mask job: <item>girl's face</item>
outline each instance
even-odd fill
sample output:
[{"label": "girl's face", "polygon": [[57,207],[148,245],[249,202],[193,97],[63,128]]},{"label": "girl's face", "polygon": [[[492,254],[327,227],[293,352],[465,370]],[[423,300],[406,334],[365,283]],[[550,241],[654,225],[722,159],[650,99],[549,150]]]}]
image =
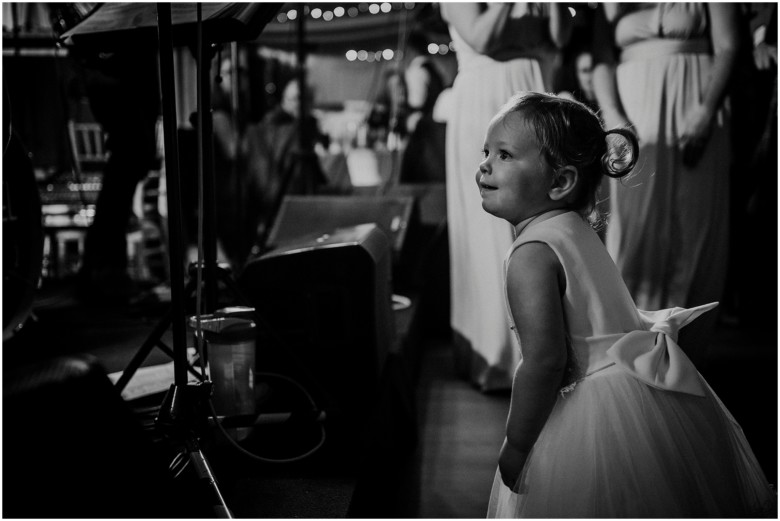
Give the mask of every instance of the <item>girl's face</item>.
[{"label": "girl's face", "polygon": [[492,121],[488,129],[483,150],[483,160],[480,164],[476,177],[482,199],[482,206],[488,213],[508,221],[514,226],[527,218],[554,207],[556,203],[547,196],[553,180],[552,170],[544,158],[538,145],[534,133],[519,113],[511,112]]}]

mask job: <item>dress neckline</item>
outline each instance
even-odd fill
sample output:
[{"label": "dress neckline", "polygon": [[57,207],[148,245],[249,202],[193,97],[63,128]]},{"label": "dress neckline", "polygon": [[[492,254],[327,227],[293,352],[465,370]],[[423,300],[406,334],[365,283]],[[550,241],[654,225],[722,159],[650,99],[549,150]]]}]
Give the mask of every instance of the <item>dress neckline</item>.
[{"label": "dress neckline", "polygon": [[525,221],[518,224],[514,229],[516,239],[520,237],[525,231],[533,226],[558,216],[572,212],[572,210],[562,208],[558,208],[543,212],[525,220]]}]

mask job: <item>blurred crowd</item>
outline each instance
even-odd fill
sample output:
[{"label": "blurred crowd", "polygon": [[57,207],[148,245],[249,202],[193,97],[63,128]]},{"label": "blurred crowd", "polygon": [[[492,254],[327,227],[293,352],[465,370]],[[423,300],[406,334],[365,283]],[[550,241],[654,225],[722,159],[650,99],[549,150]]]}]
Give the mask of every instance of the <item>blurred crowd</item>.
[{"label": "blurred crowd", "polygon": [[[603,238],[640,307],[689,306],[720,299],[722,321],[757,321],[773,313],[758,304],[755,272],[775,276],[775,257],[765,254],[764,242],[775,239],[776,177],[777,6],[773,3],[629,3],[484,3],[433,3],[441,29],[451,38],[455,59],[409,46],[397,59],[384,63],[373,90],[360,110],[318,106],[316,94],[330,87],[298,73],[296,66],[280,67],[259,82],[250,76],[246,53],[217,54],[212,65],[212,109],[220,255],[238,269],[261,247],[283,196],[295,194],[348,194],[361,184],[380,186],[390,183],[435,183],[446,184],[452,309],[451,324],[468,360],[464,368],[483,389],[509,385],[506,368],[515,366],[512,343],[501,307],[501,261],[512,240],[511,230],[482,212],[473,183],[488,120],[509,96],[521,90],[551,92],[584,103],[600,116],[606,128],[628,126],[640,137],[640,166],[632,179],[602,187]],[[111,130],[112,153],[85,253],[84,280],[95,287],[106,287],[104,273],[121,274],[124,251],[117,230],[126,226],[133,185],[145,170],[153,148],[153,125],[159,113],[137,95],[156,77],[138,52],[126,67],[118,54],[110,64],[94,57],[87,89],[96,118]],[[127,154],[122,135],[144,136],[144,153]],[[190,193],[187,235],[193,243],[195,207]],[[106,85],[128,103],[106,105]],[[197,118],[193,113],[181,143],[190,143]],[[382,172],[383,157],[392,169]],[[494,311],[474,315],[473,308]]]}]

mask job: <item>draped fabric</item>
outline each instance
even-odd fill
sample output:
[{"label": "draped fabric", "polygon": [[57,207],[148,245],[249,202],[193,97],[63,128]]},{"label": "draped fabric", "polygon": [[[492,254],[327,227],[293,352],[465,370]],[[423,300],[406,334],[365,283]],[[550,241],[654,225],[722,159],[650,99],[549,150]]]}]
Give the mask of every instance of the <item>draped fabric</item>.
[{"label": "draped fabric", "polygon": [[712,73],[713,58],[708,49],[706,4],[663,4],[623,16],[616,25],[616,40],[622,51],[621,62],[617,69],[617,82],[621,102],[638,135],[640,144],[639,165],[628,179],[611,180],[610,217],[605,242],[639,308],[645,309],[695,306],[720,299],[726,274],[728,253],[730,141],[728,103],[723,105],[716,116],[714,128],[701,158],[695,166],[688,166],[679,148],[680,134],[689,111],[702,100]]},{"label": "draped fabric", "polygon": [[468,374],[469,379],[484,391],[511,387],[512,374],[520,358],[516,345],[508,329],[502,302],[502,284],[501,262],[513,239],[513,229],[508,223],[485,212],[482,208],[475,178],[489,121],[511,96],[521,91],[545,92],[544,71],[538,60],[523,58],[500,62],[473,51],[454,29],[450,28],[458,58],[458,72],[453,85],[451,104],[454,109],[448,118],[446,141],[446,179],[451,288],[451,324],[461,350],[456,361]]}]

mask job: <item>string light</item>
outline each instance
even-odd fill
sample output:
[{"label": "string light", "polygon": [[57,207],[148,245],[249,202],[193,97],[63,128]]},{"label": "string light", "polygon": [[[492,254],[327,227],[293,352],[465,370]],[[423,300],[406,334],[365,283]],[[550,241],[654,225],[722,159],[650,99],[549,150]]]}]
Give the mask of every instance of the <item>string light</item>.
[{"label": "string light", "polygon": [[[310,9],[308,5],[304,5],[303,11],[306,16],[310,16],[314,19],[321,19],[328,21],[345,16],[352,18],[356,17],[361,13],[368,13],[372,14],[389,13],[395,8],[403,8],[409,10],[415,9],[415,2],[406,2],[402,4],[393,4],[388,2],[376,3],[367,3],[363,2],[346,8],[345,6],[337,6],[331,11],[324,11],[317,7]],[[294,21],[297,17],[297,10],[292,9],[284,13],[279,13],[276,18],[277,23],[285,23],[290,21]],[[573,9],[569,8],[573,12]]]},{"label": "string light", "polygon": [[387,49],[374,51],[360,50],[361,51],[350,50],[345,53],[345,58],[349,61],[365,61],[369,63],[383,61],[390,61],[397,57],[401,58],[401,51],[396,52],[392,49],[388,48]]}]

